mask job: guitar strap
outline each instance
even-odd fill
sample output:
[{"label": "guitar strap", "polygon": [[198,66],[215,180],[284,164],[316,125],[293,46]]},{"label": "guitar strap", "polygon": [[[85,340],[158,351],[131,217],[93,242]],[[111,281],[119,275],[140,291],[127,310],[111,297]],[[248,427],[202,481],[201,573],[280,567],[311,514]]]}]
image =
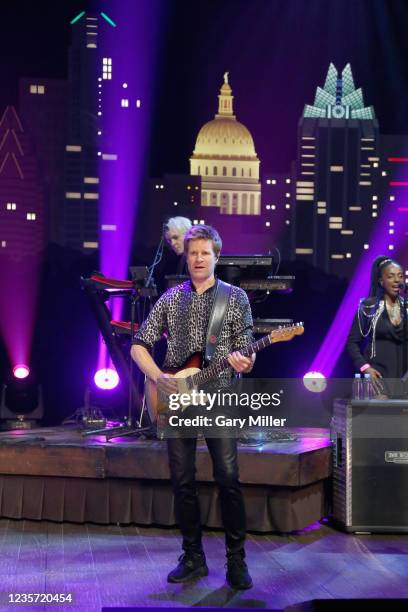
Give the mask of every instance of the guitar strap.
[{"label": "guitar strap", "polygon": [[226,313],[232,289],[231,285],[218,279],[212,308],[207,329],[207,337],[205,353],[205,360],[209,363],[212,359],[218,343]]}]

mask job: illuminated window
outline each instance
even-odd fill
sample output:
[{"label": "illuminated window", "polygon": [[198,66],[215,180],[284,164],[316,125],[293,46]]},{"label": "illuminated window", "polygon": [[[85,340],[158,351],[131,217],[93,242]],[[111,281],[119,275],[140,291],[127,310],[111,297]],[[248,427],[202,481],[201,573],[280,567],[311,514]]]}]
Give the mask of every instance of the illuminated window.
[{"label": "illuminated window", "polygon": [[29,88],[30,93],[33,94],[45,94],[45,85],[31,84]]},{"label": "illuminated window", "polygon": [[288,185],[289,184],[291,183],[291,179],[290,178],[286,178],[285,181]]},{"label": "illuminated window", "polygon": [[86,248],[98,248],[98,242],[85,241],[87,242],[83,242],[83,247]]},{"label": "illuminated window", "polygon": [[378,168],[378,162],[374,162],[373,165],[373,167]]},{"label": "illuminated window", "polygon": [[373,218],[377,217],[377,215],[378,217],[377,212],[373,212],[372,215]]},{"label": "illuminated window", "polygon": [[84,177],[84,183],[87,184],[99,184],[99,178],[95,177]]},{"label": "illuminated window", "polygon": [[270,205],[266,205],[266,209],[268,210],[272,207]]},{"label": "illuminated window", "polygon": [[84,193],[83,198],[89,200],[95,200],[99,199],[99,197],[98,193],[93,193],[87,192],[89,193]]},{"label": "illuminated window", "polygon": [[103,67],[102,78],[105,80],[111,80],[112,78],[112,59],[110,58],[106,58],[106,56],[103,60],[102,69]]},{"label": "illuminated window", "polygon": [[376,204],[372,204],[372,209],[374,209],[374,210],[378,208],[378,205]]},{"label": "illuminated window", "polygon": [[364,244],[364,250],[368,250],[369,248],[369,244]]},{"label": "illuminated window", "polygon": [[121,107],[129,107],[129,100],[127,99],[121,99]]},{"label": "illuminated window", "polygon": [[4,248],[7,246],[7,242],[4,240],[2,240],[1,243],[1,247]]},{"label": "illuminated window", "polygon": [[330,171],[333,172],[342,172],[344,171],[344,167],[341,165],[331,165],[330,167]]},{"label": "illuminated window", "polygon": [[381,174],[383,177],[387,176],[387,172],[386,171],[382,171]]},{"label": "illuminated window", "polygon": [[286,225],[290,225],[290,220],[286,220],[285,223]]},{"label": "illuminated window", "polygon": [[267,179],[266,182],[267,184],[271,184],[271,180],[269,179]]},{"label": "illuminated window", "polygon": [[[271,182],[271,184],[275,185],[277,183],[276,179],[272,179]],[[251,172],[250,170],[249,176],[251,176]]]},{"label": "illuminated window", "polygon": [[271,209],[274,210],[276,210],[276,205],[271,205]]},{"label": "illuminated window", "polygon": [[285,195],[285,197],[289,198],[290,197],[290,193],[288,192],[286,192]]},{"label": "illuminated window", "polygon": [[394,226],[394,221],[389,221],[389,226]]},{"label": "illuminated window", "polygon": [[286,209],[290,209],[290,204],[286,204],[285,207]]},{"label": "illuminated window", "polygon": [[102,154],[102,159],[105,160],[117,160],[118,158],[117,154]]},{"label": "illuminated window", "polygon": [[101,230],[104,231],[115,231],[117,230],[117,226],[116,225],[112,225],[104,224],[102,225],[101,226]]},{"label": "illuminated window", "polygon": [[81,152],[82,150],[82,146],[78,145],[66,145],[65,150],[68,152]]},{"label": "illuminated window", "polygon": [[394,246],[395,245],[391,244],[388,246],[389,250],[394,250]]},{"label": "illuminated window", "polygon": [[36,213],[27,213],[26,218],[27,220],[31,221],[35,221],[36,219]]},{"label": "illuminated window", "polygon": [[270,227],[270,222],[268,221],[266,221],[265,224],[266,227]]},{"label": "illuminated window", "polygon": [[394,234],[394,229],[389,229],[389,234],[392,235]]},{"label": "illuminated window", "polygon": [[7,210],[14,210],[12,211],[16,210],[16,203],[12,203],[8,202],[6,205]]},{"label": "illuminated window", "polygon": [[352,254],[351,256],[351,253],[346,253],[346,258],[351,258]]},{"label": "illuminated window", "polygon": [[138,99],[136,101],[136,107],[139,108],[141,107],[141,101],[142,100]]},{"label": "illuminated window", "polygon": [[309,254],[313,254],[313,249],[311,248],[296,248],[295,251],[296,254],[302,254],[306,255]]},{"label": "illuminated window", "polygon": [[391,195],[390,197],[389,195],[389,201],[395,201],[395,196]]},{"label": "illuminated window", "polygon": [[68,199],[81,199],[81,193],[77,192],[66,192],[65,196],[67,200]]},{"label": "illuminated window", "polygon": [[373,195],[372,198],[373,201],[377,201],[378,200],[378,196],[377,195]]}]

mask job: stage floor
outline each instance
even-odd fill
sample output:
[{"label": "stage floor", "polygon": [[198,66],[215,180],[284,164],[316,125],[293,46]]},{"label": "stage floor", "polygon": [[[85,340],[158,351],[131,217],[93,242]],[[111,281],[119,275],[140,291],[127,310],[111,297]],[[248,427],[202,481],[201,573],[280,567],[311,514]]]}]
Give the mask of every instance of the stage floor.
[{"label": "stage floor", "polygon": [[[223,533],[208,530],[203,538],[210,572],[208,576],[189,585],[171,585],[166,582],[167,573],[176,564],[180,551],[180,539],[175,529],[166,529],[23,521],[0,519],[0,576],[2,593],[73,593],[76,604],[54,608],[71,612],[100,612],[102,606],[147,606],[151,607],[220,606],[282,610],[288,605],[314,598],[384,598],[408,597],[408,540],[406,536],[388,535],[354,536],[335,531],[326,525],[315,524],[302,532],[288,536],[276,535],[248,535],[247,559],[254,582],[254,589],[244,592],[234,592],[225,585]],[[23,610],[47,611],[48,607],[24,607]],[[10,606],[1,606],[0,610],[11,610]]]},{"label": "stage floor", "polygon": [[[115,438],[108,443],[103,436],[84,437],[81,431],[72,427],[56,427],[26,431],[4,432],[0,434],[0,516],[5,518],[87,522],[106,524],[111,523],[170,526],[175,524],[173,497],[170,486],[166,442],[136,438]],[[297,439],[289,441],[271,441],[259,446],[239,445],[240,478],[247,508],[248,530],[266,532],[274,531],[287,532],[302,528],[324,517],[328,502],[328,485],[331,472],[331,446],[327,430],[317,429],[294,430]],[[203,524],[214,529],[221,526],[218,492],[213,481],[211,460],[204,440],[198,442],[197,459],[197,475]]]}]

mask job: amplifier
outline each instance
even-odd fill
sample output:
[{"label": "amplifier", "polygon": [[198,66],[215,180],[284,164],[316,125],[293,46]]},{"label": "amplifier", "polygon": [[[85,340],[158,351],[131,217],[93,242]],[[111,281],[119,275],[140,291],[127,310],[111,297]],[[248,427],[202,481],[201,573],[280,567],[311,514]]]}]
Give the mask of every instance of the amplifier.
[{"label": "amplifier", "polygon": [[408,400],[380,400],[358,401],[335,400],[331,431],[333,447],[333,516],[348,532],[408,532]]}]

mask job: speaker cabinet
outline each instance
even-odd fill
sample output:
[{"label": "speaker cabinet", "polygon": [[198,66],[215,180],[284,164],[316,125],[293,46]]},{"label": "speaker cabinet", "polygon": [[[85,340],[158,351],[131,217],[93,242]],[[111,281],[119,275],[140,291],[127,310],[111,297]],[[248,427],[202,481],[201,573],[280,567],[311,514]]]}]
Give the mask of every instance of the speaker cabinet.
[{"label": "speaker cabinet", "polygon": [[333,447],[333,516],[348,532],[408,532],[408,401],[396,400],[385,400],[355,401],[335,400],[331,431]]}]

